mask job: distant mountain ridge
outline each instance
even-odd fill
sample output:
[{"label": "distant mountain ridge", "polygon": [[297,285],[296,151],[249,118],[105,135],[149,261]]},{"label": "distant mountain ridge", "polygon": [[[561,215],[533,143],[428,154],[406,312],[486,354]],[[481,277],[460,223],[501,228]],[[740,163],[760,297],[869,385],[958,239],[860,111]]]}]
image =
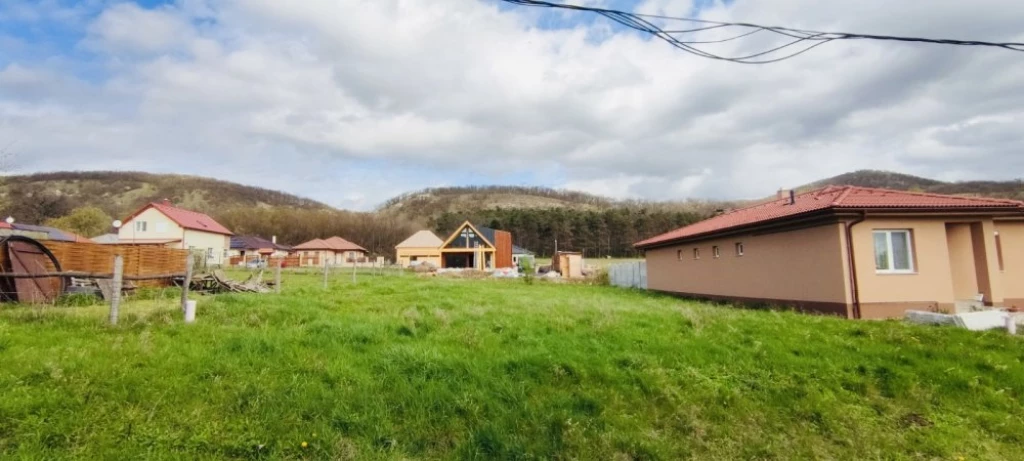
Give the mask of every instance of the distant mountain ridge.
[{"label": "distant mountain ridge", "polygon": [[[72,209],[87,206],[97,207],[111,216],[122,217],[146,203],[167,198],[181,207],[209,213],[235,208],[250,207],[264,208],[285,207],[303,209],[332,209],[327,205],[307,198],[268,189],[197,176],[111,171],[91,171],[87,172],[56,172],[6,176],[0,183],[0,200],[7,211],[14,207],[24,220],[32,220],[31,207],[40,205],[38,201],[52,201],[56,207]],[[47,215],[47,209],[39,212]]]},{"label": "distant mountain ridge", "polygon": [[1024,200],[1024,182],[1020,179],[1004,181],[969,181],[947,182],[910,175],[886,171],[872,170],[860,170],[813,182],[796,188],[800,191],[809,190],[831,185],[849,185],[954,195],[965,195],[1020,200]]}]

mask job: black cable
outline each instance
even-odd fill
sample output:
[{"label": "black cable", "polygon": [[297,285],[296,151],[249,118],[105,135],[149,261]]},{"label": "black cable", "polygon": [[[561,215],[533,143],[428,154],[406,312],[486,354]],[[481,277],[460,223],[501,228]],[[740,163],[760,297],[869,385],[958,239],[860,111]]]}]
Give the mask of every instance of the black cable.
[{"label": "black cable", "polygon": [[[685,52],[706,58],[746,64],[764,64],[777,62],[795,57],[821,45],[836,40],[869,40],[909,42],[961,46],[980,46],[1001,48],[1024,53],[1024,43],[1002,42],[1004,43],[972,40],[940,39],[836,32],[829,32],[763,25],[740,22],[728,22],[635,13],[609,9],[557,3],[539,0],[502,0],[508,3],[520,5],[564,9],[595,13],[625,26],[654,36]],[[746,37],[762,31],[770,32],[780,36],[790,37],[794,40],[765,51],[744,56],[723,56],[692,46],[698,44],[722,43]],[[726,39],[702,41],[694,40],[682,40],[672,34],[685,34],[730,27],[754,29],[748,32]],[[709,26],[683,30],[663,30],[646,18],[707,24]],[[769,59],[756,59],[804,42],[813,42],[811,45],[786,55]]]}]

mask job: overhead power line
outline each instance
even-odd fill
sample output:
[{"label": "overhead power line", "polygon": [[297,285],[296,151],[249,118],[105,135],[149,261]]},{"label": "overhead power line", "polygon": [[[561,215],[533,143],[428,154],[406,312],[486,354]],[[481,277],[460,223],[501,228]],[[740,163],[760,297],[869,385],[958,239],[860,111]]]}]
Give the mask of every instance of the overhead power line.
[{"label": "overhead power line", "polygon": [[[605,17],[625,26],[656,37],[685,52],[706,58],[745,64],[764,64],[777,62],[792,58],[835,40],[865,40],[911,42],[943,45],[992,47],[1024,52],[1024,43],[1005,43],[969,40],[943,39],[821,31],[762,25],[742,22],[724,22],[690,18],[634,13],[618,10],[558,3],[536,0],[501,0],[512,4],[589,12]],[[761,32],[765,32],[789,38],[785,43],[759,52],[745,55],[726,56],[710,52],[692,45],[723,43],[752,36]],[[724,39],[700,40],[684,34],[695,34],[711,30],[737,30],[737,34]],[[701,27],[676,30],[666,30],[654,24],[651,20],[675,21],[691,23]]]}]

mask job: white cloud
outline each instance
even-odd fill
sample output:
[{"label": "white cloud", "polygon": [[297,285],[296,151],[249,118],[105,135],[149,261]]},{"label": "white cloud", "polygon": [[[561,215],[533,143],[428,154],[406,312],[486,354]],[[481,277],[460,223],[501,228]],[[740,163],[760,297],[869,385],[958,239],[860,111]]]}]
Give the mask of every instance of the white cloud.
[{"label": "white cloud", "polygon": [[103,11],[89,27],[85,44],[90,47],[113,53],[153,53],[173,50],[192,35],[190,23],[181,15],[181,10],[174,8],[146,9],[131,3],[121,3],[114,5]]},{"label": "white cloud", "polygon": [[[201,174],[305,194],[333,204],[367,208],[401,191],[442,184],[536,183],[629,198],[760,197],[777,189],[860,168],[888,168],[949,179],[1008,178],[1024,172],[1024,159],[1019,153],[1024,87],[1024,59],[1010,51],[862,41],[831,43],[790,61],[764,66],[744,66],[701,59],[635,34],[613,33],[605,20],[570,28],[537,28],[535,9],[499,8],[495,1],[327,0],[284,2],[276,0],[190,0],[153,10],[122,2],[105,7],[85,29],[84,48],[95,53],[88,60],[20,58],[0,67],[0,139],[17,139],[24,170],[131,168]],[[925,2],[752,0],[712,4],[701,14],[714,19],[736,19],[807,28],[987,39],[1013,39],[1024,19],[1024,9],[1013,0],[988,0],[966,9],[959,0]],[[649,0],[640,7],[651,13],[689,14],[691,1]],[[765,46],[757,40],[716,45],[722,52],[743,52]],[[103,67],[76,77],[74,64]]]}]

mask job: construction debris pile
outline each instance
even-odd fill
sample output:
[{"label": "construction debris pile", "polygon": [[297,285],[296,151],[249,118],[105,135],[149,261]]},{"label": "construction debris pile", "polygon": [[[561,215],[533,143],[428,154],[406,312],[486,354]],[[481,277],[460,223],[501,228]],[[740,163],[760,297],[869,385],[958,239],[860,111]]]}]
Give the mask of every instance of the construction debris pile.
[{"label": "construction debris pile", "polygon": [[262,270],[251,276],[244,281],[240,282],[227,278],[222,270],[215,270],[210,274],[199,276],[194,276],[190,282],[190,290],[195,292],[210,293],[223,293],[227,292],[244,293],[269,293],[271,290],[272,282],[264,282]]}]

